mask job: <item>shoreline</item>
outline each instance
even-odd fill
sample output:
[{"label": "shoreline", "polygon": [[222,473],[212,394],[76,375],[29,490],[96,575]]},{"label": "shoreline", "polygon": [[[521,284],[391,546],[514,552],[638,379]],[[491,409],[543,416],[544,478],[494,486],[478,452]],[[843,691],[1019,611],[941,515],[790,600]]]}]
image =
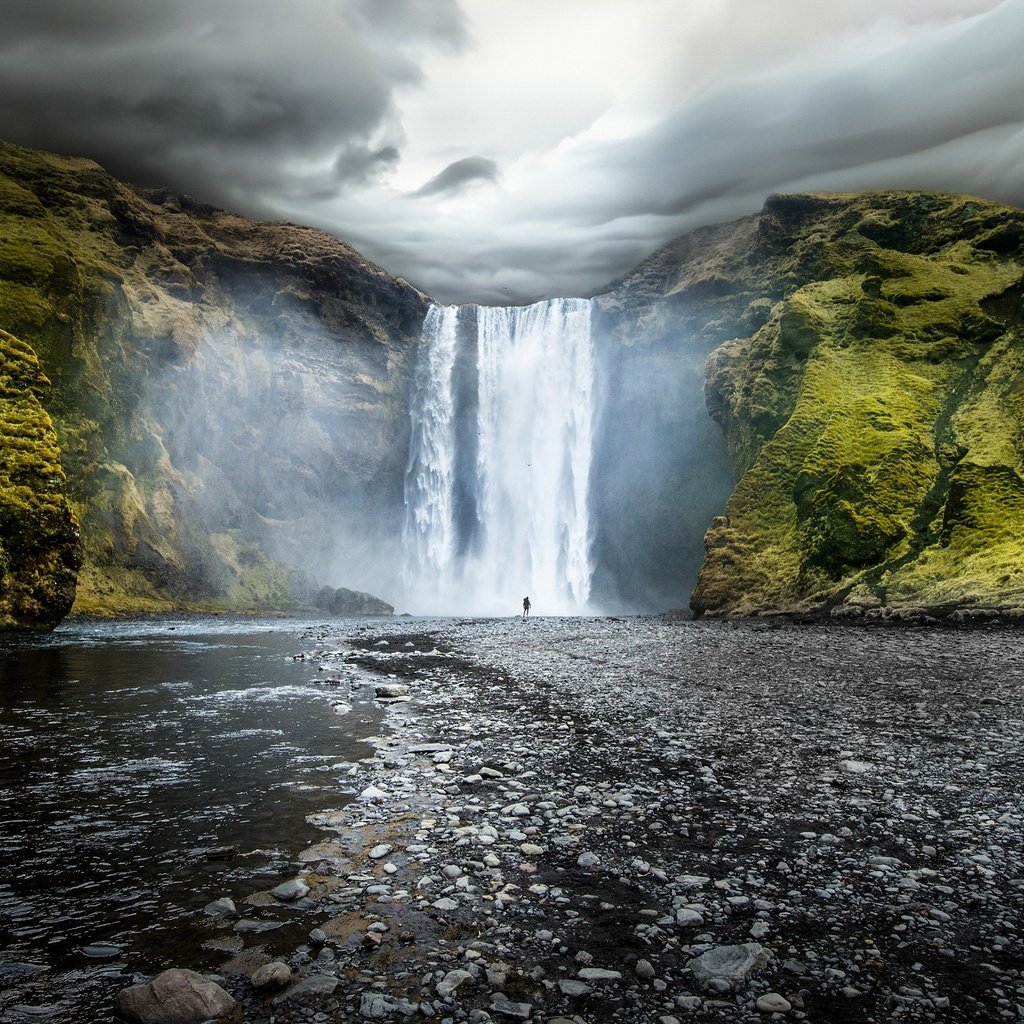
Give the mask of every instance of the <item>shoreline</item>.
[{"label": "shoreline", "polygon": [[[1024,921],[1024,657],[1009,631],[987,629],[851,630],[847,624],[633,618],[423,620],[397,617],[312,623],[295,646],[331,680],[360,682],[359,699],[379,686],[398,687],[372,751],[338,784],[355,788],[356,799],[306,818],[323,832],[323,841],[290,853],[291,868],[216,917],[196,915],[218,967],[213,977],[241,1003],[245,1022],[401,1020],[594,1024],[783,1019],[838,1022],[1011,1020],[1024,1006],[1024,979],[1016,946]],[[133,979],[113,971],[97,985],[97,1018]],[[309,936],[282,953],[258,927],[285,919],[287,934]],[[270,890],[297,880],[292,899],[274,897]],[[258,991],[252,978],[274,977]]]}]

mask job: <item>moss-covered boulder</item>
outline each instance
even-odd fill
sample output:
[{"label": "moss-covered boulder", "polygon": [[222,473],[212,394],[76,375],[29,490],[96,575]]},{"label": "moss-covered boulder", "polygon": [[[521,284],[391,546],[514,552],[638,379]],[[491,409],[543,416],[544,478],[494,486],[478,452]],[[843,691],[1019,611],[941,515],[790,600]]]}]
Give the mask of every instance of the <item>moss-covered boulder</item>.
[{"label": "moss-covered boulder", "polygon": [[0,629],[52,629],[69,612],[75,597],[76,578],[81,559],[78,527],[66,495],[66,483],[55,432],[40,399],[49,384],[31,347],[7,332],[0,329]]}]

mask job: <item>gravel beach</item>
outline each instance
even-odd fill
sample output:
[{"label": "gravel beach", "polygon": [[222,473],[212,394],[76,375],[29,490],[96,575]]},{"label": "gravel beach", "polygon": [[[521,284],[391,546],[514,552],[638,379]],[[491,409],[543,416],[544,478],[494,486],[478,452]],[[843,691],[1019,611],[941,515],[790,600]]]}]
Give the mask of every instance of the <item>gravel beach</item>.
[{"label": "gravel beach", "polygon": [[325,819],[327,846],[300,854],[312,941],[286,960],[293,987],[257,997],[247,975],[270,956],[244,954],[223,967],[227,987],[245,1003],[246,1021],[397,1019],[575,1022],[791,1019],[836,1022],[904,1020],[990,1021],[1024,1016],[1024,958],[1018,941],[1024,891],[1020,633],[999,629],[921,629],[544,618],[372,624],[343,636],[326,627],[309,636],[309,657],[341,683],[370,685],[392,706],[391,729],[376,755],[352,770],[358,800]]},{"label": "gravel beach", "polygon": [[348,798],[312,817],[324,840],[252,880],[252,894],[238,906],[218,893],[199,894],[196,919],[218,964],[215,979],[240,1003],[245,1021],[422,1021],[649,1022],[792,1020],[837,1022],[1021,1020],[1024,1015],[1024,957],[1019,942],[1024,893],[1022,750],[1022,634],[1001,627],[954,629],[616,619],[396,620],[308,629],[296,654],[337,698],[335,714],[369,696],[391,707],[373,755],[338,772]]}]

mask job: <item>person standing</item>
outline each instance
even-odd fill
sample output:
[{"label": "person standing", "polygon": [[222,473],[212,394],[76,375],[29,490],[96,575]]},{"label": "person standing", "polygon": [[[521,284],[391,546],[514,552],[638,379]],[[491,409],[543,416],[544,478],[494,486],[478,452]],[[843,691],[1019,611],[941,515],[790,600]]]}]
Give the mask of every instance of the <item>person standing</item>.
[{"label": "person standing", "polygon": [[525,620],[530,614],[531,604],[529,596],[525,596],[523,600],[523,611],[522,616]]}]

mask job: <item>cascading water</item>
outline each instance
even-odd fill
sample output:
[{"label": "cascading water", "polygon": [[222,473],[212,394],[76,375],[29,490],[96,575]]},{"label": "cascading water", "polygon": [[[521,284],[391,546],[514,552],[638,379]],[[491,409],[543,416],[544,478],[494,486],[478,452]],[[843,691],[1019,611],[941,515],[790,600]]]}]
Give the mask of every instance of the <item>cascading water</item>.
[{"label": "cascading water", "polygon": [[412,439],[406,483],[406,583],[409,601],[420,612],[513,613],[528,593],[538,613],[578,613],[587,607],[591,576],[588,494],[594,425],[594,371],[588,300],[554,299],[524,307],[433,307],[426,316],[412,412]]}]

